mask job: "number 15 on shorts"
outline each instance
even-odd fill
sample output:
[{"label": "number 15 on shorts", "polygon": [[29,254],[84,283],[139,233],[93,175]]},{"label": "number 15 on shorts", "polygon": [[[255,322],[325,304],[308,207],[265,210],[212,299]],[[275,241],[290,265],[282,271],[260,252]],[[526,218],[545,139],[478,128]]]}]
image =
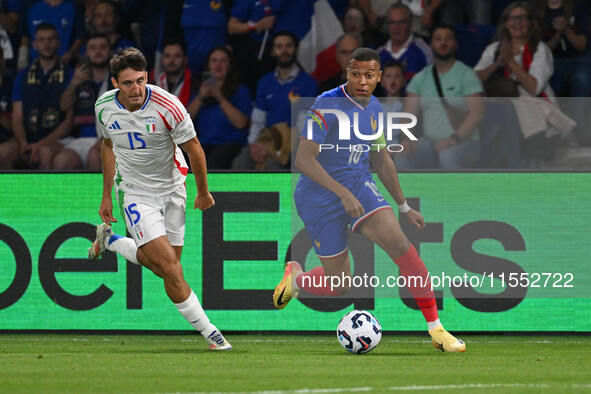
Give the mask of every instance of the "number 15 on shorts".
[{"label": "number 15 on shorts", "polygon": [[141,216],[138,210],[136,209],[137,205],[136,203],[133,203],[124,208],[124,210],[130,224],[132,226],[138,223],[141,217]]}]

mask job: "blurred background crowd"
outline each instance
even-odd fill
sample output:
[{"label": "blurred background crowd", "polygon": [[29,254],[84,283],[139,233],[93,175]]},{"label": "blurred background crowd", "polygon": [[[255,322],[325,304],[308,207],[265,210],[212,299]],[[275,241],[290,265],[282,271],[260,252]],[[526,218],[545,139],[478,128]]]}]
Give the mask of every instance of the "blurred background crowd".
[{"label": "blurred background crowd", "polygon": [[591,94],[590,9],[586,0],[533,0],[518,2],[503,0],[125,0],[0,0],[0,169],[39,169],[43,170],[100,169],[100,138],[95,129],[94,105],[98,97],[111,88],[108,61],[115,52],[130,45],[141,49],[149,63],[149,81],[178,96],[193,120],[210,169],[289,170],[296,124],[291,115],[291,105],[303,97],[314,97],[347,81],[345,68],[349,55],[361,45],[378,50],[384,75],[375,93],[389,110],[413,112],[421,119],[417,143],[396,135],[394,141],[405,149],[392,155],[400,169],[551,168],[591,169],[591,139],[589,98]]}]

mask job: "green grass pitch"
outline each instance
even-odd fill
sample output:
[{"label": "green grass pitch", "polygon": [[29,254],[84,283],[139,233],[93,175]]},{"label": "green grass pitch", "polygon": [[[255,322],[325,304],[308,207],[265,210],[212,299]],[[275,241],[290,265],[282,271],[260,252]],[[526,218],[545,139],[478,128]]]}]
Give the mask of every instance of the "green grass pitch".
[{"label": "green grass pitch", "polygon": [[207,351],[205,343],[199,335],[113,335],[1,334],[0,339],[0,393],[189,393],[212,392],[264,392],[270,394],[292,393],[405,392],[485,392],[495,393],[518,392],[591,392],[591,336],[462,336],[468,346],[465,354],[437,353],[426,336],[385,335],[375,351],[364,355],[351,355],[342,349],[333,335],[227,335],[235,350],[224,352]]}]

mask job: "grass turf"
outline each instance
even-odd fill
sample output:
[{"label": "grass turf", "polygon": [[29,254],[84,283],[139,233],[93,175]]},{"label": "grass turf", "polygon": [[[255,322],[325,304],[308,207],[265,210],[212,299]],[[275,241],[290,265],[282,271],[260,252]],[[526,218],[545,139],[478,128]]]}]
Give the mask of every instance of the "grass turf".
[{"label": "grass turf", "polygon": [[574,392],[591,391],[590,356],[591,336],[461,336],[467,343],[467,352],[463,354],[448,354],[435,351],[427,336],[411,336],[387,335],[373,352],[363,355],[346,354],[333,335],[229,335],[234,350],[227,352],[210,352],[199,335],[106,335],[4,334],[0,337],[0,393],[76,393],[97,392],[146,393],[260,391],[313,393],[422,391],[465,392]]}]

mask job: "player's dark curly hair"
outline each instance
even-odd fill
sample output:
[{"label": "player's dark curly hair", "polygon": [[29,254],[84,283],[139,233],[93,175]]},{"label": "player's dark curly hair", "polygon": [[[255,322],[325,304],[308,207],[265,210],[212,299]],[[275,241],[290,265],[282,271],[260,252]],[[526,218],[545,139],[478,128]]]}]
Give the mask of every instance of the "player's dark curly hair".
[{"label": "player's dark curly hair", "polygon": [[147,62],[145,57],[142,52],[135,48],[131,47],[124,49],[113,56],[110,61],[110,69],[112,77],[118,80],[119,73],[125,69],[130,68],[136,71],[146,71],[147,67]]}]

